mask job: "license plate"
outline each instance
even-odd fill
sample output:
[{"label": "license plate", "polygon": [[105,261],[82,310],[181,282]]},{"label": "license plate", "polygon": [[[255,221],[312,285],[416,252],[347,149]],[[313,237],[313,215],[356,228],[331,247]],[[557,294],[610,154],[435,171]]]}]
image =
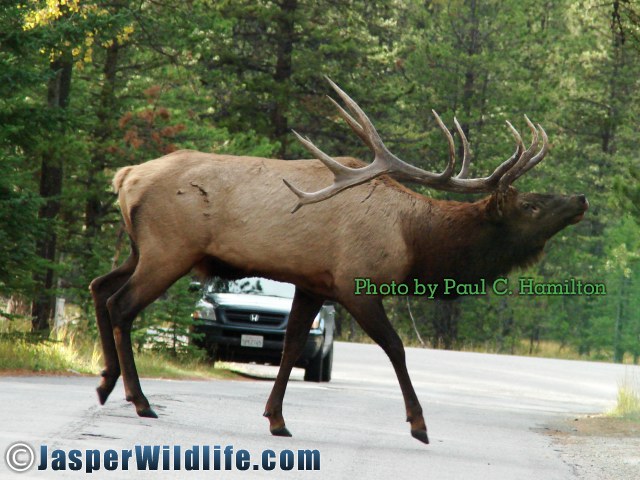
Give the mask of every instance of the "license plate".
[{"label": "license plate", "polygon": [[258,348],[262,348],[264,340],[262,335],[241,335],[241,346],[247,347]]}]

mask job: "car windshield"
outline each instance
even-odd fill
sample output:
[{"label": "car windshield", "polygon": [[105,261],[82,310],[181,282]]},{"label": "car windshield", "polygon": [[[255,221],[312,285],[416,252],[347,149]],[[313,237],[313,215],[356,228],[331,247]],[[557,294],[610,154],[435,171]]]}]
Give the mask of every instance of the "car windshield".
[{"label": "car windshield", "polygon": [[269,279],[254,277],[231,281],[227,281],[219,279],[215,279],[207,284],[206,289],[207,293],[231,293],[270,296],[288,298],[293,298],[295,290],[295,286],[288,283],[278,282]]}]

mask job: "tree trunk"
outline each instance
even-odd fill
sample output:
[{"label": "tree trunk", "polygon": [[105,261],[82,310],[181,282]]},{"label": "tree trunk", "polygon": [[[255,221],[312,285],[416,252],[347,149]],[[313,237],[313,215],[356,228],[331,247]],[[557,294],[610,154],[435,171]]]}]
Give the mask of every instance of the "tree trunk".
[{"label": "tree trunk", "polygon": [[434,306],[434,313],[432,320],[435,336],[435,341],[432,343],[439,348],[443,348],[449,350],[455,346],[458,340],[458,326],[460,318],[460,304],[459,300],[436,300]]},{"label": "tree trunk", "polygon": [[112,43],[106,50],[106,55],[103,70],[103,79],[96,116],[98,121],[93,133],[96,140],[96,146],[91,157],[87,173],[87,194],[85,206],[84,256],[85,260],[84,270],[87,282],[97,274],[100,266],[100,261],[94,247],[102,229],[103,220],[108,211],[111,199],[105,199],[101,175],[108,165],[107,148],[109,141],[113,138],[117,120],[117,113],[115,91],[116,76],[121,46],[115,38]]},{"label": "tree trunk", "polygon": [[105,62],[103,70],[104,77],[97,113],[98,123],[94,131],[94,136],[97,140],[97,146],[90,160],[87,182],[88,197],[85,207],[85,233],[90,245],[95,236],[100,232],[101,220],[105,213],[105,207],[101,199],[101,189],[96,186],[96,177],[103,172],[107,165],[105,144],[112,138],[116,119],[115,104],[115,83],[120,47],[116,39],[107,49]]},{"label": "tree trunk", "polygon": [[616,154],[616,146],[615,142],[618,124],[620,124],[621,110],[629,94],[624,87],[624,79],[622,74],[626,63],[624,48],[625,39],[622,31],[617,27],[620,17],[620,5],[618,1],[614,1],[612,5],[611,19],[612,49],[612,68],[608,84],[608,101],[609,107],[603,120],[603,124],[601,128],[601,148],[604,153],[612,154]]},{"label": "tree trunk", "polygon": [[275,103],[271,117],[273,128],[273,140],[280,142],[280,148],[277,153],[278,158],[286,158],[287,152],[289,131],[288,120],[286,113],[289,100],[289,84],[292,73],[292,55],[295,38],[295,15],[299,0],[283,0],[280,4],[281,10],[277,19],[277,54],[275,71],[273,77],[276,83],[276,92]]},{"label": "tree trunk", "polygon": [[[44,234],[36,243],[36,254],[45,261],[45,271],[34,273],[34,279],[37,291],[32,304],[32,332],[42,332],[48,330],[54,307],[55,297],[53,289],[55,282],[55,273],[53,266],[56,257],[57,237],[54,224],[60,210],[63,178],[63,156],[55,145],[42,154],[39,194],[45,200],[39,211],[38,219],[45,224],[46,229]],[[63,111],[68,107],[70,92],[73,60],[69,51],[51,63],[52,76],[49,81],[47,94],[48,106],[52,111],[52,118],[59,123],[53,126],[52,131],[60,135],[64,135],[65,121]],[[54,138],[53,143],[61,141],[57,138]]]}]

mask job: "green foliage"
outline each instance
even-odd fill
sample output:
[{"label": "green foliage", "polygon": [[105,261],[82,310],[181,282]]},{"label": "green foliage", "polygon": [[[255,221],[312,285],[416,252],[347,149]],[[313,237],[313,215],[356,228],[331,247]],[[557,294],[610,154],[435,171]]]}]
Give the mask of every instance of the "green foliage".
[{"label": "green foliage", "polygon": [[[637,120],[640,114],[640,43],[636,10],[629,4],[588,0],[536,1],[385,1],[265,0],[116,3],[43,0],[35,2],[2,2],[0,14],[0,297],[33,296],[43,288],[34,278],[54,265],[54,291],[82,309],[83,329],[95,337],[92,304],[86,285],[126,257],[127,239],[123,237],[110,179],[118,168],[186,147],[211,152],[289,158],[309,156],[293,139],[289,129],[296,128],[332,154],[371,157],[356,135],[337,120],[323,75],[332,77],[359,102],[376,124],[387,145],[401,157],[429,170],[441,170],[448,148],[428,109],[435,108],[449,126],[456,115],[472,143],[474,177],[487,173],[511,154],[514,142],[504,124],[505,119],[524,129],[522,113],[543,124],[553,144],[549,158],[517,182],[522,190],[585,193],[592,205],[583,222],[560,233],[549,242],[544,260],[524,272],[514,273],[551,281],[573,277],[607,284],[607,297],[472,297],[448,306],[414,298],[409,300],[419,333],[430,346],[483,349],[511,353],[537,353],[553,345],[582,357],[640,362],[639,270],[640,172],[637,149]],[[191,350],[187,341],[194,299],[183,280],[136,322],[138,346],[153,344],[171,354]],[[46,157],[63,166],[63,189],[52,201],[59,201],[60,211],[51,218],[41,219],[40,174]],[[52,108],[50,93],[57,59],[70,58],[73,64],[69,101],[65,108]],[[405,297],[385,300],[390,317],[404,339],[417,340]],[[54,260],[44,261],[36,253],[36,242],[54,232],[58,239]],[[345,318],[343,335],[359,335]],[[459,198],[428,190],[429,196]]]},{"label": "green foliage", "polygon": [[393,68],[393,30],[396,25],[395,16],[402,11],[402,3],[392,1],[376,2],[375,7],[369,2],[355,0],[336,2],[302,0],[277,2],[244,0],[241,1],[203,2],[206,6],[197,13],[190,22],[193,43],[190,57],[203,85],[203,90],[211,99],[210,119],[233,134],[251,131],[279,145],[275,157],[292,158],[302,154],[303,149],[291,141],[290,127],[307,132],[320,129],[323,136],[353,143],[351,137],[335,131],[331,123],[318,121],[331,111],[324,99],[326,86],[323,75],[332,77],[355,95],[366,99],[364,106],[374,105],[387,91],[384,81],[379,81],[382,91],[372,91],[365,83],[375,79],[383,79]]},{"label": "green foliage", "polygon": [[194,320],[191,316],[194,310],[194,306],[198,298],[198,294],[190,290],[189,286],[191,282],[187,276],[177,282],[157,301],[144,312],[144,321],[138,322],[132,336],[140,351],[144,347],[149,347],[155,350],[167,353],[175,357],[182,353],[187,355],[205,358],[205,353],[192,344],[194,339],[199,339],[199,334],[194,333],[192,329]]},{"label": "green foliage", "polygon": [[20,158],[12,157],[7,152],[0,164],[0,223],[2,227],[0,231],[0,295],[6,295],[29,292],[31,285],[31,271],[36,268],[37,262],[34,249],[35,237],[38,233],[37,212],[40,203],[38,197],[28,190],[21,187],[25,175],[19,170]]}]

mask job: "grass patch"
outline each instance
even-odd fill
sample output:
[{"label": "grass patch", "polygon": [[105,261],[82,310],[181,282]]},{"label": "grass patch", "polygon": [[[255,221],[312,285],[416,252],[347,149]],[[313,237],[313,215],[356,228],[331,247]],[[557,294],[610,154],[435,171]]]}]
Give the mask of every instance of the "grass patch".
[{"label": "grass patch", "polygon": [[73,333],[61,332],[46,339],[41,338],[22,333],[3,334],[0,338],[0,371],[21,371],[43,373],[72,373],[91,374],[99,372],[100,354],[94,342],[79,341]]},{"label": "grass patch", "polygon": [[157,352],[146,351],[137,354],[135,358],[138,371],[140,376],[147,377],[175,379],[231,379],[238,378],[238,375],[228,369],[223,362],[216,362],[215,366],[205,360],[185,358],[177,358]]},{"label": "grass patch", "polygon": [[617,401],[615,408],[608,414],[611,416],[625,419],[640,422],[640,384],[636,377],[629,379],[628,377],[618,386]]},{"label": "grass patch", "polygon": [[[53,332],[46,340],[22,331],[0,332],[0,372],[19,373],[74,374],[98,375],[103,367],[101,346],[98,341],[72,328],[64,328]],[[141,377],[149,377],[179,379],[221,379],[238,378],[236,374],[227,369],[224,363],[217,362],[215,366],[204,358],[195,358],[184,355],[175,357],[159,351],[146,350],[135,354],[136,366]]]},{"label": "grass patch", "polygon": [[22,339],[14,341],[0,341],[0,370],[42,372],[58,373],[63,372],[95,373],[98,366],[94,366],[74,350],[63,344],[47,341],[36,343]]}]

